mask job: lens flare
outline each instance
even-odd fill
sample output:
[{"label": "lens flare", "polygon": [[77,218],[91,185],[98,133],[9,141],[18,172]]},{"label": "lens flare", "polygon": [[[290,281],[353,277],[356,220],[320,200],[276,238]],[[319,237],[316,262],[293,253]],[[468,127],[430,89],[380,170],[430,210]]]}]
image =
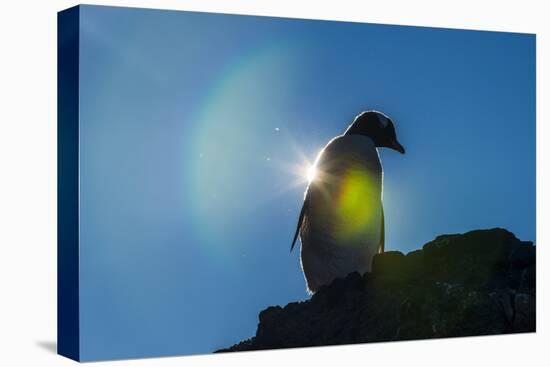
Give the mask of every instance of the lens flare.
[{"label": "lens flare", "polygon": [[311,183],[315,178],[317,174],[317,170],[315,165],[312,165],[307,168],[306,176],[307,174],[308,183]]},{"label": "lens flare", "polygon": [[[363,236],[372,230],[373,218],[379,214],[380,191],[376,188],[379,186],[374,179],[363,169],[354,169],[344,178],[339,193],[337,210],[338,214],[338,223],[335,231],[341,239],[351,240],[358,236]],[[349,242],[354,243],[354,241]]]}]

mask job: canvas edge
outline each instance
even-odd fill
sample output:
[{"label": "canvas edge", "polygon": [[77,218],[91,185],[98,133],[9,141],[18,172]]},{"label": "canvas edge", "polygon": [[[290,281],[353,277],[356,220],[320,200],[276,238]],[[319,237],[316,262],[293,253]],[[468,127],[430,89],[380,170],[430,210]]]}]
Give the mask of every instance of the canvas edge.
[{"label": "canvas edge", "polygon": [[57,294],[57,353],[73,360],[80,361],[79,289],[79,39],[80,7],[76,6],[57,13],[57,127],[57,162],[58,166],[57,179]]}]

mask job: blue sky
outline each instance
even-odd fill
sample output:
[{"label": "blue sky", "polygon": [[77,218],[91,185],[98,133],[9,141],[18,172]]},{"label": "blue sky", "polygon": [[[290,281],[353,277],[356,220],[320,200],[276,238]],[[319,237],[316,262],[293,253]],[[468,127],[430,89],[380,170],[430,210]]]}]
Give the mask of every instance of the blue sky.
[{"label": "blue sky", "polygon": [[535,35],[209,14],[85,6],[81,8],[80,91],[80,193],[81,355],[85,360],[207,353],[254,335],[260,309],[307,298],[297,250],[288,254],[305,187],[307,166],[329,139],[343,132],[356,114],[375,107],[393,118],[399,139],[408,152],[405,156],[382,148],[387,250],[412,251],[438,235],[499,226],[513,231],[520,239],[535,240]]}]

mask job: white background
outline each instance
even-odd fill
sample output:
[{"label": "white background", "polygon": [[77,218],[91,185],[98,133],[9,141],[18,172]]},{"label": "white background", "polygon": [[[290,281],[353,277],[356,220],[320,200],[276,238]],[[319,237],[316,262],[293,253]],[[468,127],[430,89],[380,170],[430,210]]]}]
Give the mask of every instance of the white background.
[{"label": "white background", "polygon": [[[76,363],[54,354],[56,335],[56,11],[78,4],[72,1],[4,1],[0,7],[0,225],[0,366],[68,366]],[[548,169],[548,163],[549,65],[549,17],[544,0],[534,1],[436,1],[419,0],[411,1],[288,1],[277,0],[251,1],[238,0],[198,1],[94,1],[101,4],[337,20],[537,33],[537,262],[537,334],[370,344],[366,345],[301,349],[269,352],[258,352],[94,363],[98,366],[248,366],[312,364],[325,366],[369,365],[446,366],[541,366],[550,363],[549,340],[547,279],[549,272],[544,268],[550,261],[546,247],[550,246],[548,224]]]}]

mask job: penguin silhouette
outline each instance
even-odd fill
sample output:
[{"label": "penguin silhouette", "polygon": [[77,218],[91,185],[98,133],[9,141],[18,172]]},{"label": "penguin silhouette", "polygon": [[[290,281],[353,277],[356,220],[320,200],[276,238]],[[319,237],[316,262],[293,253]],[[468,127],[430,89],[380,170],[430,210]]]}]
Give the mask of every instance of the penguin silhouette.
[{"label": "penguin silhouette", "polygon": [[291,248],[291,252],[299,234],[301,245],[301,264],[309,293],[315,293],[321,286],[329,284],[336,278],[342,278],[355,271],[363,274],[371,269],[372,257],[377,253],[384,251],[384,217],[382,201],[382,189],[383,171],[377,147],[386,147],[404,154],[405,150],[397,139],[393,120],[379,111],[371,110],[360,113],[342,135],[333,138],[319,153],[314,164],[315,175],[310,181],[304,195],[304,200]]}]

